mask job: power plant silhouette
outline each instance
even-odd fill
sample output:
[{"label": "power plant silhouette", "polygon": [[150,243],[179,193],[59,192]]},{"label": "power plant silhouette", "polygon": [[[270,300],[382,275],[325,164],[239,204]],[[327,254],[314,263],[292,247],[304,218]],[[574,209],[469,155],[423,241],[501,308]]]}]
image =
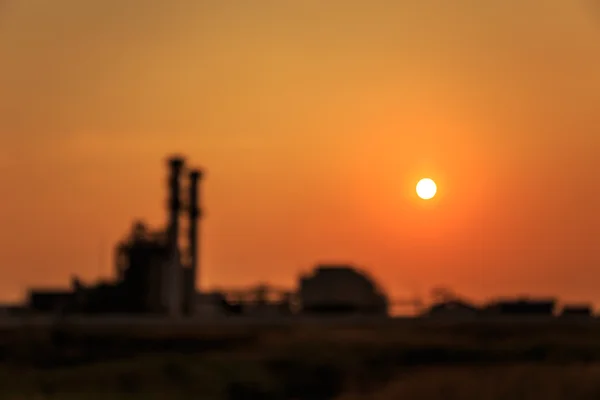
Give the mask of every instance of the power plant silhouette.
[{"label": "power plant silhouette", "polygon": [[[197,288],[200,271],[200,223],[202,219],[201,185],[204,174],[200,169],[188,169],[184,157],[174,156],[168,159],[168,181],[167,224],[163,229],[151,230],[141,221],[134,222],[130,233],[123,241],[117,244],[115,254],[115,280],[86,285],[75,277],[69,290],[31,289],[25,305],[12,308],[13,313],[35,315],[149,315],[184,318],[244,315],[249,316],[280,316],[313,315],[329,316],[348,315],[390,317],[390,307],[402,305],[412,307],[415,313],[421,316],[439,316],[464,317],[497,315],[556,316],[556,299],[531,299],[525,298],[501,300],[477,307],[446,292],[426,309],[420,299],[408,299],[392,302],[369,274],[350,265],[320,264],[311,273],[300,276],[297,290],[289,290],[262,285],[242,290],[231,290],[200,292]],[[561,316],[591,317],[593,313],[591,306],[574,304],[563,307]],[[181,235],[182,226],[188,229]]]},{"label": "power plant silhouette", "polygon": [[[371,278],[364,272],[346,265],[324,265],[317,267],[313,274],[300,277],[300,289],[295,292],[262,285],[246,290],[201,293],[196,289],[199,273],[199,224],[202,218],[200,186],[204,173],[197,169],[187,169],[184,157],[174,156],[168,160],[168,219],[165,229],[152,231],[142,222],[135,222],[128,237],[116,246],[115,266],[116,280],[111,282],[102,282],[89,286],[82,284],[78,279],[74,279],[71,290],[62,291],[50,290],[31,290],[26,308],[31,313],[76,314],[138,314],[165,315],[170,317],[204,315],[266,314],[321,313],[358,313],[372,315],[387,315],[388,305],[386,296]],[[182,216],[187,219],[187,235],[181,235]]]}]

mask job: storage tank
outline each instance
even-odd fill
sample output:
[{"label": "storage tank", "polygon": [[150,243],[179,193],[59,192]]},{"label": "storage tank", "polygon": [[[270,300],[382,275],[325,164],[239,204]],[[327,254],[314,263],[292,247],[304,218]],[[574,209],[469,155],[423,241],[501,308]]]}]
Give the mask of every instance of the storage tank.
[{"label": "storage tank", "polygon": [[321,265],[316,268],[313,273],[300,277],[300,284],[299,293],[302,313],[317,314],[354,314],[387,315],[388,309],[388,302],[384,293],[366,273],[348,265]]}]

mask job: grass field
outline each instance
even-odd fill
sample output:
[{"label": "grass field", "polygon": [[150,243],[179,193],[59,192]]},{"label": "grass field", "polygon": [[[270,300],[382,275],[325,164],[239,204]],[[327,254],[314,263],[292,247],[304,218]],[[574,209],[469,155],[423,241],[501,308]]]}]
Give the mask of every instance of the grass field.
[{"label": "grass field", "polygon": [[183,331],[176,340],[153,336],[146,332],[112,335],[108,332],[97,333],[80,331],[66,327],[60,332],[25,331],[10,335],[4,331],[2,351],[4,362],[0,370],[0,399],[244,399],[348,400],[369,399],[600,399],[600,325],[560,323],[523,324],[516,321],[502,324],[472,323],[416,323],[381,325],[366,327],[305,326],[205,328],[201,332]]}]

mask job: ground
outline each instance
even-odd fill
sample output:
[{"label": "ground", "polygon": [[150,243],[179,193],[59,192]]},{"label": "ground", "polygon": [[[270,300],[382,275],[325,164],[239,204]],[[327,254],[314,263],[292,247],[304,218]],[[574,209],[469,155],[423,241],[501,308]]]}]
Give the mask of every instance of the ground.
[{"label": "ground", "polygon": [[51,332],[42,329],[4,332],[3,363],[0,372],[0,398],[5,399],[188,399],[292,399],[301,400],[416,399],[569,399],[600,399],[600,323],[594,322],[447,322],[411,322],[361,326],[343,325],[270,326],[252,327],[236,326],[181,330],[176,334],[167,330],[160,333],[143,330],[128,333],[92,332],[65,326]]}]

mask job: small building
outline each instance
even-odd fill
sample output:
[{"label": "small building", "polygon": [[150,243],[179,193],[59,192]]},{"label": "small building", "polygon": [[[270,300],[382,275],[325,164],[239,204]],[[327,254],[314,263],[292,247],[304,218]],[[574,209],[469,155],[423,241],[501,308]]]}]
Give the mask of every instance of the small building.
[{"label": "small building", "polygon": [[584,317],[588,318],[593,316],[593,311],[591,305],[581,304],[571,304],[564,306],[561,312],[561,317]]},{"label": "small building", "polygon": [[67,312],[72,307],[75,302],[75,293],[70,290],[53,290],[49,289],[39,290],[33,289],[29,291],[27,305],[30,312],[36,313],[55,314]]},{"label": "small building", "polygon": [[117,285],[121,286],[124,296],[121,304],[122,312],[137,313],[161,313],[167,310],[166,294],[167,288],[167,270],[170,260],[170,250],[166,233],[150,231],[142,222],[136,222],[128,238],[117,246],[116,265],[118,277]]},{"label": "small building", "polygon": [[524,316],[553,316],[555,312],[557,300],[553,299],[534,299],[520,298],[522,299],[508,300],[499,300],[488,304],[485,308],[485,313],[495,315]]}]

